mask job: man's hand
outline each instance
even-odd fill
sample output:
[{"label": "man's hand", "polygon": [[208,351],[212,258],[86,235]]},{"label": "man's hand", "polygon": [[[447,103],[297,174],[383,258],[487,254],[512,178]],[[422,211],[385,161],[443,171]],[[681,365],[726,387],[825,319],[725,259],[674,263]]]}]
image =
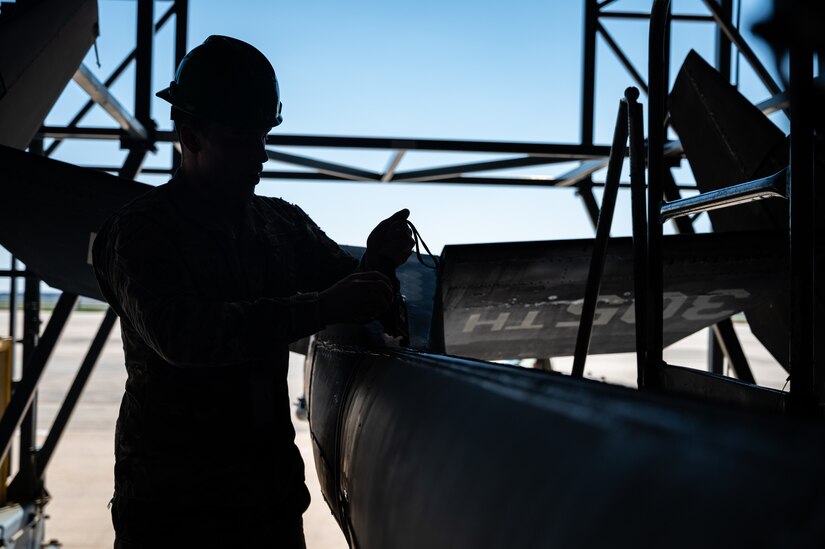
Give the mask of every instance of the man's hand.
[{"label": "man's hand", "polygon": [[408,209],[402,209],[378,224],[367,239],[367,249],[364,260],[364,267],[368,270],[378,270],[382,272],[392,271],[405,262],[410,255],[414,245],[411,231],[407,223],[407,219],[410,213]]},{"label": "man's hand", "polygon": [[393,299],[393,291],[390,280],[380,272],[370,271],[351,274],[319,294],[319,313],[324,324],[347,323],[353,322],[357,323],[366,322],[377,318],[390,307]]}]

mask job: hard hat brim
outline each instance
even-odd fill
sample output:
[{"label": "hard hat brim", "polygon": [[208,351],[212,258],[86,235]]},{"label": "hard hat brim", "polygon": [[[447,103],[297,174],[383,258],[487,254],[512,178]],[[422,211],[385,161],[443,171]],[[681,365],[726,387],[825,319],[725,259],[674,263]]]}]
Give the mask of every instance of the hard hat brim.
[{"label": "hard hat brim", "polygon": [[279,113],[273,119],[263,120],[258,123],[253,124],[245,123],[238,123],[237,120],[223,118],[218,118],[212,117],[206,114],[200,115],[192,106],[174,99],[171,94],[170,87],[155,93],[155,95],[171,104],[174,107],[184,112],[193,116],[200,116],[229,126],[238,127],[260,128],[266,126],[274,128],[280,125],[283,121],[283,116]]},{"label": "hard hat brim", "polygon": [[171,89],[172,88],[168,87],[159,91],[155,95],[160,98],[172,104],[174,104],[171,93]]},{"label": "hard hat brim", "polygon": [[196,115],[195,110],[192,106],[186,103],[179,100],[176,100],[172,93],[172,89],[171,86],[156,92],[155,95],[171,104],[172,106],[185,112],[192,115]]}]

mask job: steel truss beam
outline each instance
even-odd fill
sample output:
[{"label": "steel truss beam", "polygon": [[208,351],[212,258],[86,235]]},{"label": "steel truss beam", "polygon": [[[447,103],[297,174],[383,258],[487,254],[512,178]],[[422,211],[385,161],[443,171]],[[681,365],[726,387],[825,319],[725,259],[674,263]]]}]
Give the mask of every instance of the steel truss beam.
[{"label": "steel truss beam", "polygon": [[359,169],[339,164],[286,153],[279,152],[272,150],[266,150],[268,159],[284,163],[302,166],[316,169],[319,173],[332,175],[344,179],[348,179],[358,181],[377,181],[381,180],[381,174],[374,172]]},{"label": "steel truss beam", "polygon": [[85,64],[81,64],[73,77],[74,81],[89,95],[92,100],[103,108],[127,133],[130,139],[139,140],[145,140],[149,137],[144,126],[128,112],[112,94],[106,86],[98,80]]},{"label": "steel truss beam", "polygon": [[[467,182],[466,174],[481,171],[492,171],[532,165],[539,166],[564,160],[579,161],[583,164],[568,173],[554,178],[548,186],[586,185],[593,173],[606,167],[608,147],[593,146],[594,102],[596,73],[595,42],[599,33],[636,83],[646,92],[647,86],[640,73],[601,23],[599,19],[649,19],[649,14],[606,10],[614,1],[586,0],[582,116],[582,145],[573,145],[432,140],[273,135],[267,139],[268,145],[281,146],[366,149],[381,148],[397,151],[392,166],[382,173],[277,151],[271,155],[280,161],[313,168],[321,175],[341,180],[442,182],[448,180]],[[153,27],[152,32],[138,32],[138,46],[103,85],[109,85],[120,75],[131,60],[137,60],[139,74],[136,78],[136,112],[149,123],[147,100],[151,93],[150,71],[141,68],[142,62],[151,57],[151,35],[159,30],[173,14],[177,13],[176,61],[185,54],[185,21],[188,10],[187,1],[177,0]],[[138,173],[146,153],[146,143],[139,147],[128,131],[103,128],[76,129],[76,124],[88,110],[89,102],[66,128],[44,128],[40,135],[56,139],[46,152],[52,151],[65,138],[120,139],[132,150],[120,174],[126,175]],[[777,87],[731,22],[729,0],[704,0],[710,15],[668,14],[670,19],[680,21],[713,22],[720,28],[718,41],[725,39],[737,46],[773,93],[779,93]],[[405,172],[398,169],[404,150],[431,150],[459,152],[505,153],[527,155],[522,159],[507,159],[471,164],[427,168]],[[139,0],[138,5],[138,27],[146,30],[151,24],[151,1]],[[787,101],[784,97],[771,97],[764,105],[766,111],[784,107]],[[533,178],[507,178],[505,185],[521,182],[530,187],[536,184]],[[158,142],[175,142],[174,132],[156,132]],[[479,184],[498,184],[487,178],[471,178]],[[303,174],[289,175],[286,171],[287,179],[305,179]],[[173,168],[179,163],[177,152],[173,152]],[[720,69],[725,70],[723,56],[719,56]],[[552,160],[542,161],[542,156]],[[276,171],[269,174],[285,174]]]},{"label": "steel truss beam", "polygon": [[[555,143],[497,141],[420,139],[414,138],[325,136],[313,136],[289,134],[269,134],[265,140],[268,146],[291,147],[366,149],[381,149],[415,151],[461,152],[515,154],[527,154],[537,157],[574,161],[607,158],[610,146]],[[54,126],[42,126],[37,136],[38,138],[119,140],[127,136],[124,131],[116,128],[94,127],[73,128]],[[174,131],[157,131],[155,138],[158,143],[173,143],[178,141]]]},{"label": "steel truss beam", "polygon": [[[107,88],[111,87],[136,58],[137,52],[137,47],[127,55],[109,77],[104,81],[103,85]],[[65,128],[75,128],[96,103],[92,100],[88,100],[84,105],[72,119]],[[154,25],[154,32],[157,33],[175,13],[178,4],[183,3],[177,0],[176,4],[169,8],[159,20]],[[63,137],[61,138],[56,138],[45,151],[45,155],[50,157],[63,140],[70,137]],[[183,25],[185,29],[185,21],[186,15],[184,12],[183,19]],[[181,16],[179,12],[176,19],[180,20]]]}]

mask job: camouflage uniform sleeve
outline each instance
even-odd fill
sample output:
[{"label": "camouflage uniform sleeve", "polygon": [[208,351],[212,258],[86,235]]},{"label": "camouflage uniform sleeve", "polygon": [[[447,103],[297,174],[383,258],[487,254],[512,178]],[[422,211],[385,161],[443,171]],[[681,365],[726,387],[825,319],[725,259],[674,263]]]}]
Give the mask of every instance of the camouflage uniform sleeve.
[{"label": "camouflage uniform sleeve", "polygon": [[157,224],[142,216],[117,217],[104,224],[94,243],[93,254],[94,269],[104,295],[123,322],[127,322],[139,335],[143,342],[170,364],[181,367],[225,366],[278,357],[284,346],[323,328],[319,319],[317,297],[312,295],[281,298],[261,298],[250,301],[211,301],[195,293],[191,277],[177,250]]},{"label": "camouflage uniform sleeve", "polygon": [[304,292],[316,292],[324,290],[355,271],[360,263],[324,233],[320,228],[300,207],[293,205],[297,225],[301,228],[302,240],[300,244],[302,251],[302,260],[299,265],[298,279],[300,284],[299,291]]}]

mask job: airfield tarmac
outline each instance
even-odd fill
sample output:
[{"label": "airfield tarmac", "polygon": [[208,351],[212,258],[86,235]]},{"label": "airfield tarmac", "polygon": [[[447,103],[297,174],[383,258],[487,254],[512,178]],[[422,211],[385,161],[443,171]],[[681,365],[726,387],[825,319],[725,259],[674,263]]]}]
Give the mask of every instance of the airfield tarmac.
[{"label": "airfield tarmac", "polygon": [[[47,506],[46,540],[57,539],[68,549],[100,549],[112,547],[114,536],[107,504],[112,495],[114,458],[113,453],[114,428],[126,375],[124,370],[119,328],[116,324],[47,471],[46,486],[53,499]],[[103,316],[102,312],[77,312],[71,317],[42,379],[39,392],[38,437],[42,443]],[[321,495],[314,467],[308,424],[293,418],[297,444],[307,465],[307,481],[313,501],[303,518],[308,549],[343,549],[347,547],[345,540]],[[736,322],[736,329],[757,381],[761,385],[782,389],[787,375],[750,332],[746,324]],[[635,354],[589,356],[585,376],[631,386],[635,385]],[[707,355],[707,330],[687,338],[665,350],[665,360],[670,363],[704,369]],[[293,401],[303,392],[303,356],[291,354],[288,378],[290,397]],[[573,358],[559,358],[552,361],[554,370],[570,373]],[[7,334],[8,311],[0,311],[0,334]],[[219,507],[216,501],[215,532],[230,532],[221,528]],[[174,501],[167,509],[158,509],[159,513],[174,512]],[[49,313],[42,313],[44,327]]]}]

